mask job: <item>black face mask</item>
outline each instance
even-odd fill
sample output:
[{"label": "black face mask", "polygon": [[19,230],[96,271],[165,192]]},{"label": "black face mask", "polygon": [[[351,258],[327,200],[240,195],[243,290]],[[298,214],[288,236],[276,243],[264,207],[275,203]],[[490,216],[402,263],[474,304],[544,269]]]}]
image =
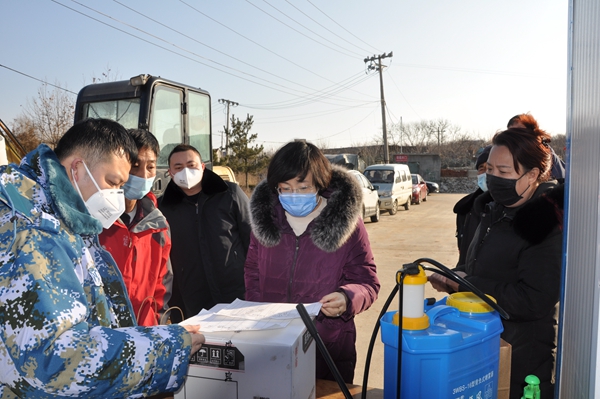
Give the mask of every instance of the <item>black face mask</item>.
[{"label": "black face mask", "polygon": [[521,196],[529,189],[529,185],[520,195],[516,191],[516,182],[526,174],[521,175],[518,179],[512,179],[502,178],[488,174],[486,176],[486,184],[491,195],[495,202],[505,206],[509,206],[514,204],[524,197]]}]

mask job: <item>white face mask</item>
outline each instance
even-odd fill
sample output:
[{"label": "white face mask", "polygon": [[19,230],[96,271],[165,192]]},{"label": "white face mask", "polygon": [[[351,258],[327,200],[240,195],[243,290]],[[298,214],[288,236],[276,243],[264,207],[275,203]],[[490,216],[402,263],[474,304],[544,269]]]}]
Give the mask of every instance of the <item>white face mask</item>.
[{"label": "white face mask", "polygon": [[[122,189],[100,189],[84,161],[83,164],[90,178],[98,190],[84,203],[90,215],[100,221],[104,229],[108,229],[123,213],[125,210],[125,199]],[[73,180],[75,183],[75,187],[83,200],[83,197],[77,183],[72,169]]]},{"label": "white face mask", "polygon": [[175,184],[182,188],[190,189],[198,184],[202,180],[203,174],[203,169],[195,169],[185,168],[173,175],[173,180]]}]

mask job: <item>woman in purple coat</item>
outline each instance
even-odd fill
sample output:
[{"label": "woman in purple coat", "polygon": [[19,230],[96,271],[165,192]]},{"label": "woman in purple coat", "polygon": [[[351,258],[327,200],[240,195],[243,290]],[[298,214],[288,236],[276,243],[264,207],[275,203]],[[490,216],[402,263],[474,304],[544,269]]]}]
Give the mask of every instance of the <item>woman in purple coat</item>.
[{"label": "woman in purple coat", "polygon": [[[380,287],[367,233],[361,218],[362,194],[355,179],[344,169],[332,165],[315,145],[304,142],[290,142],[277,151],[268,168],[267,179],[258,184],[250,200],[252,235],[245,266],[246,299],[250,301],[299,303],[322,302],[322,308],[316,319],[316,326],[336,365],[347,383],[352,383],[356,361],[356,332],[354,316],[370,307],[376,299]],[[317,353],[316,378],[334,379],[321,355]]]}]

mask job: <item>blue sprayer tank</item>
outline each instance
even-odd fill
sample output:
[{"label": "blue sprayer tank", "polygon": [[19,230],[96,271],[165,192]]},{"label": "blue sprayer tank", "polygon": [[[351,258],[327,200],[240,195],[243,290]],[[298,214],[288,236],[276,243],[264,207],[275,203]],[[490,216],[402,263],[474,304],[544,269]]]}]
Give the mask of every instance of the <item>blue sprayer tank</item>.
[{"label": "blue sprayer tank", "polygon": [[[503,328],[499,314],[472,293],[456,293],[439,301],[433,305],[424,307],[425,314],[429,319],[429,326],[421,329],[406,329],[406,319],[402,336],[401,399],[467,399],[472,398],[497,399],[500,338]],[[394,316],[398,312],[392,311],[385,314],[381,320],[381,335],[384,346],[384,399],[395,399],[397,386],[398,336],[397,316],[394,325]]]}]

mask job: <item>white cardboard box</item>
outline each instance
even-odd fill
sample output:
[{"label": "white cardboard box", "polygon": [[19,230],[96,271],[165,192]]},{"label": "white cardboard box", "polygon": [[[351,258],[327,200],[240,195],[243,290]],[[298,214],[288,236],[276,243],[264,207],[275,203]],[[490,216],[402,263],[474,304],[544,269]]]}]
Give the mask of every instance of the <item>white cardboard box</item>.
[{"label": "white cardboard box", "polygon": [[186,384],[176,393],[174,399],[312,399],[316,397],[315,387],[315,344],[301,319],[294,319],[286,328],[258,331],[218,332],[205,333],[206,343],[191,359]]}]

